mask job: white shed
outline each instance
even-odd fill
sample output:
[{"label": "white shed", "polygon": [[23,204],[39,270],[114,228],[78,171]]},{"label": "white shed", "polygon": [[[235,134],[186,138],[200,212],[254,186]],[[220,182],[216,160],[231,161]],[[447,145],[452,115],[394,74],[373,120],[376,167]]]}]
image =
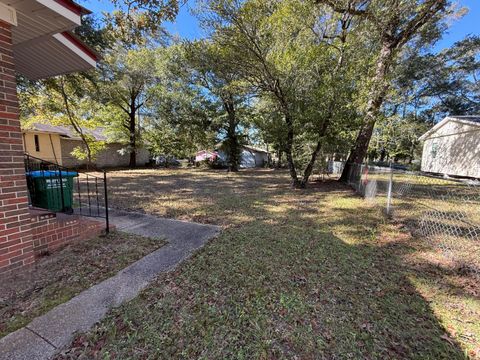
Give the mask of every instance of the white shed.
[{"label": "white shed", "polygon": [[240,167],[245,168],[249,168],[264,167],[268,163],[268,159],[269,153],[265,150],[246,145],[242,147],[241,162]]},{"label": "white shed", "polygon": [[480,116],[448,116],[419,138],[424,141],[421,170],[427,172],[456,176],[480,178]]},{"label": "white shed", "polygon": [[[266,166],[268,162],[269,154],[266,150],[247,145],[243,145],[241,148],[240,168],[255,168],[262,167]],[[228,163],[228,155],[221,148],[217,151],[218,153],[219,159],[225,163]],[[221,143],[216,145],[218,149],[221,145]]]}]

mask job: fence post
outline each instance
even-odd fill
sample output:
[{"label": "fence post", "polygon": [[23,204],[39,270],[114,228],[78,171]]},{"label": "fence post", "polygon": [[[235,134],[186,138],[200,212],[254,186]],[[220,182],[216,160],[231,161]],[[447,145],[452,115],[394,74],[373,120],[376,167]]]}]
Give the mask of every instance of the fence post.
[{"label": "fence post", "polygon": [[387,207],[386,211],[388,216],[392,215],[391,214],[392,195],[393,181],[393,169],[391,163],[390,166],[390,173],[388,186],[387,199]]},{"label": "fence post", "polygon": [[106,234],[109,234],[110,229],[109,228],[109,219],[108,200],[107,181],[107,177],[105,169],[103,173],[104,177],[104,188],[105,206],[106,225]]},{"label": "fence post", "polygon": [[65,212],[66,211],[65,204],[63,185],[62,171],[61,168],[58,167],[59,180],[60,184],[61,205],[61,212]]}]

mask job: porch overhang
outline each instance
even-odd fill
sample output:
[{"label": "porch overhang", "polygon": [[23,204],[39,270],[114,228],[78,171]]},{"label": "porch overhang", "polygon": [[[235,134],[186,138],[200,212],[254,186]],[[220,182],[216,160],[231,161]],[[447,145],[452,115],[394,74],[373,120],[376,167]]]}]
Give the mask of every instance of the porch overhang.
[{"label": "porch overhang", "polygon": [[16,64],[16,70],[30,79],[35,80],[80,71],[85,71],[95,67],[98,59],[97,55],[70,33],[65,32],[43,38],[26,46],[20,46],[14,49],[14,55]]},{"label": "porch overhang", "polygon": [[10,23],[12,27],[13,52],[16,71],[30,79],[35,80],[78,71],[84,71],[95,67],[99,56],[69,32],[81,24],[81,16],[90,12],[88,10],[69,0],[0,0],[0,20]]}]

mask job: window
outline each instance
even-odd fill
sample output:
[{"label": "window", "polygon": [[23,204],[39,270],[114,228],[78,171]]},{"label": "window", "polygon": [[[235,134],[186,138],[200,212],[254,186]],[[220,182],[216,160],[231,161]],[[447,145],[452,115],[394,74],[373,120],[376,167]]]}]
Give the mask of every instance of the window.
[{"label": "window", "polygon": [[432,142],[431,152],[432,158],[435,158],[437,154],[438,150],[438,143],[434,142],[433,144]]},{"label": "window", "polygon": [[36,152],[39,152],[40,150],[39,140],[39,136],[38,135],[34,135],[35,149]]}]

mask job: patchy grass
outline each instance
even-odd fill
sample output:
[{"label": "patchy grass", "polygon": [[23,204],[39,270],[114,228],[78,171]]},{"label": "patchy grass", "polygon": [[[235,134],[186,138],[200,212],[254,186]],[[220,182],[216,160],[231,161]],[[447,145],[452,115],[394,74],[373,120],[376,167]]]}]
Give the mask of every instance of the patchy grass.
[{"label": "patchy grass", "polygon": [[412,237],[403,224],[386,222],[379,208],[354,195],[350,189],[335,182],[316,183],[306,190],[291,190],[287,173],[270,171],[242,172],[238,174],[189,170],[147,171],[111,173],[112,204],[155,214],[224,225],[225,229],[222,234],[173,272],[162,276],[136,299],[114,311],[91,332],[77,337],[70,348],[62,352],[57,358],[142,359],[173,358],[188,359],[454,359],[479,358],[480,331],[478,327],[480,315],[479,285],[468,273],[442,266],[437,257],[421,238]]},{"label": "patchy grass", "polygon": [[277,193],[280,187],[285,191],[290,191],[284,172],[277,178],[274,172],[268,170],[262,171],[243,171],[239,173],[229,173],[225,171],[217,171],[189,169],[155,170],[146,170],[136,170],[112,172],[108,173],[109,181],[110,197],[109,202],[111,206],[126,210],[138,211],[153,214],[158,216],[225,226],[239,225],[254,219],[256,202],[264,201],[268,196]]},{"label": "patchy grass", "polygon": [[125,267],[160,247],[164,245],[166,241],[135,236],[119,232],[114,232],[105,237],[98,237],[91,240],[74,243],[59,251],[40,259],[31,269],[3,278],[0,283],[0,338],[26,325],[34,318],[45,313],[54,307],[67,301],[82,291],[113,275]]}]

